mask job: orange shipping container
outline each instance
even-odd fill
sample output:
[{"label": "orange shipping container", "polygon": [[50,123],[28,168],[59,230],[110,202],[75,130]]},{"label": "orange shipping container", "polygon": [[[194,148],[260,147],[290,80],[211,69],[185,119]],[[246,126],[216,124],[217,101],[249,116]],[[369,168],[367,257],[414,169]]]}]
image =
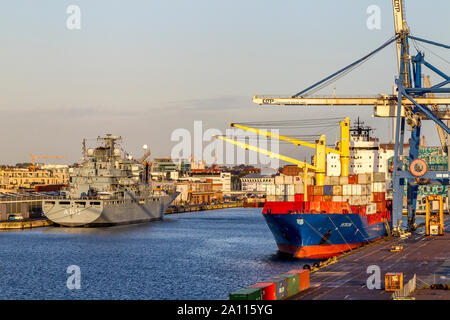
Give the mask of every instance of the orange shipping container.
[{"label": "orange shipping container", "polygon": [[376,209],[378,213],[385,212],[386,210],[386,206],[385,202],[377,202],[376,205],[377,209]]},{"label": "orange shipping container", "polygon": [[324,201],[324,196],[318,195],[314,195],[313,197],[313,201],[317,202],[321,202]]},{"label": "orange shipping container", "polygon": [[349,175],[348,178],[348,183],[351,184],[358,184],[358,176],[356,175]]},{"label": "orange shipping container", "polygon": [[323,186],[314,186],[314,195],[321,196],[325,195],[324,194],[323,191]]}]

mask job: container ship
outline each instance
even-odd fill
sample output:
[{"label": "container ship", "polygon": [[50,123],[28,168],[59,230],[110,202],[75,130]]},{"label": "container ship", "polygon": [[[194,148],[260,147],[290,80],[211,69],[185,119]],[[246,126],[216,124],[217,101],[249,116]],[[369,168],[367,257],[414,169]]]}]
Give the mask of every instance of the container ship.
[{"label": "container ship", "polygon": [[378,140],[370,137],[372,129],[364,126],[358,121],[356,127],[350,128],[350,140],[349,175],[340,177],[339,156],[333,155],[327,158],[327,174],[324,178],[323,186],[314,185],[313,177],[303,177],[309,181],[305,184],[301,176],[276,176],[274,189],[285,189],[280,192],[271,192],[269,187],[267,200],[262,213],[274,237],[280,252],[291,254],[296,258],[319,259],[325,259],[341,254],[387,235],[390,227],[392,203],[388,198],[386,190],[386,169],[390,151],[380,148]]},{"label": "container ship", "polygon": [[146,174],[140,175],[139,165],[129,157],[123,154],[116,142],[122,138],[107,134],[106,137],[98,137],[99,146],[87,150],[82,164],[71,173],[68,187],[63,190],[63,197],[44,199],[42,204],[44,215],[56,224],[68,227],[99,227],[123,224],[139,223],[162,219],[166,210],[179,193],[152,189],[145,180]]}]

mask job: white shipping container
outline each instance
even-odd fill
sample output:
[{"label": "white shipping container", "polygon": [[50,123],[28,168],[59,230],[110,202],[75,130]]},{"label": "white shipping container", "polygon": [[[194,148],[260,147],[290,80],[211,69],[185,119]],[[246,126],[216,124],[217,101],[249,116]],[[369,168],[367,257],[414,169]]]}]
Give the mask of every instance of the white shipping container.
[{"label": "white shipping container", "polygon": [[285,193],[285,185],[276,185],[275,188],[275,195],[280,196],[284,195]]},{"label": "white shipping container", "polygon": [[278,185],[283,185],[284,183],[284,176],[282,175],[278,175],[280,176],[275,176],[275,184]]},{"label": "white shipping container", "polygon": [[361,195],[363,196],[367,195],[367,185],[361,185]]},{"label": "white shipping container", "polygon": [[295,195],[294,184],[285,184],[285,194],[290,195],[288,196],[293,196]]},{"label": "white shipping container", "polygon": [[375,203],[371,203],[366,206],[366,214],[368,215],[376,213],[376,205]]},{"label": "white shipping container", "polygon": [[355,185],[351,185],[351,195],[354,196],[361,196],[362,194],[362,186],[358,184],[353,184]]},{"label": "white shipping container", "polygon": [[332,201],[335,202],[341,202],[343,201],[343,197],[341,196],[332,196]]},{"label": "white shipping container", "polygon": [[334,176],[332,177],[331,178],[331,185],[336,186],[341,185],[339,184],[339,180],[340,180],[338,176]]},{"label": "white shipping container", "polygon": [[293,184],[293,176],[284,176],[284,184],[290,185],[288,184]]},{"label": "white shipping container", "polygon": [[276,196],[274,195],[267,195],[266,198],[266,202],[275,202],[276,200]]},{"label": "white shipping container", "polygon": [[293,178],[294,184],[303,184],[303,180],[302,177],[296,176],[294,177]]},{"label": "white shipping container", "polygon": [[367,181],[367,184],[371,184],[373,180],[372,177],[372,173],[366,173],[367,179],[366,177]]},{"label": "white shipping container", "polygon": [[266,194],[271,196],[275,195],[275,187],[277,187],[273,184],[269,184],[271,185],[267,185],[266,188]]},{"label": "white shipping container", "polygon": [[365,205],[369,204],[370,200],[370,197],[366,196],[368,195],[364,195],[362,196],[361,197],[361,205]]},{"label": "white shipping container", "polygon": [[374,184],[373,182],[372,192],[386,192],[386,183],[380,182],[375,182]]},{"label": "white shipping container", "polygon": [[358,184],[367,184],[367,175],[364,173],[360,174],[357,175],[358,180]]},{"label": "white shipping container", "polygon": [[386,180],[386,176],[385,172],[374,172],[372,175],[372,181],[375,182],[385,182]]},{"label": "white shipping container", "polygon": [[292,202],[296,201],[295,200],[295,196],[293,195],[288,195],[287,197],[287,201]]},{"label": "white shipping container", "polygon": [[325,176],[324,183],[324,185],[331,185],[331,176]]},{"label": "white shipping container", "polygon": [[339,176],[339,184],[342,185],[347,185],[348,183],[348,177],[341,176],[340,178]]},{"label": "white shipping container", "polygon": [[352,188],[351,185],[346,184],[342,186],[342,195],[345,196],[350,196],[352,192]]},{"label": "white shipping container", "polygon": [[304,185],[302,184],[294,184],[294,193],[297,194],[304,194]]},{"label": "white shipping container", "polygon": [[361,205],[361,196],[356,196],[354,195],[350,197],[350,205],[355,205],[353,206],[360,205]]},{"label": "white shipping container", "polygon": [[351,197],[350,195],[343,195],[342,197],[342,201],[345,202],[349,202]]}]

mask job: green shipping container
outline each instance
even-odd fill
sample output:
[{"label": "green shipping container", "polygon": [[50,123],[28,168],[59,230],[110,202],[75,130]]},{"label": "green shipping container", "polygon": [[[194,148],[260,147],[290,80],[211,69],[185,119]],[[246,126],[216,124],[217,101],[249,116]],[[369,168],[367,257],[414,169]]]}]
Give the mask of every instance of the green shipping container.
[{"label": "green shipping container", "polygon": [[285,278],[287,281],[287,285],[288,297],[290,297],[298,293],[299,291],[299,275],[297,274],[290,273],[285,273],[275,277]]},{"label": "green shipping container", "polygon": [[245,288],[240,290],[239,290],[230,294],[229,298],[231,298],[228,300],[262,300],[262,289],[260,288]]}]

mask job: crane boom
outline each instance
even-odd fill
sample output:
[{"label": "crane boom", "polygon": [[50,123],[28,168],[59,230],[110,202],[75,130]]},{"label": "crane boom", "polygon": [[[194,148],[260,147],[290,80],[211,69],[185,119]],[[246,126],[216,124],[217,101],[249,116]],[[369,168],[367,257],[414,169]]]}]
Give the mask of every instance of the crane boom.
[{"label": "crane boom", "polygon": [[[238,141],[221,136],[216,136],[216,138],[220,139],[227,142],[234,144],[246,150],[251,150],[260,153],[264,154],[272,158],[276,158],[296,165],[303,168],[303,173],[304,195],[305,199],[309,198],[308,197],[307,184],[307,175],[308,169],[312,169],[312,170],[316,171],[316,179],[317,177],[317,167],[301,161],[279,154],[257,147]],[[315,158],[315,162],[317,162],[317,158]],[[322,169],[325,170],[325,168]],[[323,175],[324,177],[324,172]]]},{"label": "crane boom", "polygon": [[[393,0],[393,6],[394,24],[394,28],[396,36],[401,36],[401,35],[406,33],[407,29],[406,22],[404,18],[404,8],[402,0]],[[396,43],[396,47],[398,66],[400,72],[400,68],[402,56],[402,41],[401,37],[398,37]]]},{"label": "crane boom", "polygon": [[[436,124],[437,131],[438,133],[442,148],[443,148],[446,153],[447,151],[447,139],[446,134],[442,128],[438,125]],[[424,79],[425,85],[428,88],[432,87],[431,86],[429,76],[424,76]],[[438,111],[438,106],[436,105],[431,105],[431,109],[435,111]],[[429,93],[428,96],[430,97],[434,97],[434,95],[433,93]],[[448,126],[448,122],[447,120],[447,124]]]},{"label": "crane boom", "polygon": [[[341,165],[341,176],[348,176],[349,154],[349,141],[350,137],[349,128],[350,127],[349,118],[345,118],[345,120],[340,122],[341,138],[339,145],[339,150],[326,147],[325,140],[325,136],[321,137],[317,144],[310,143],[308,142],[272,133],[265,130],[258,129],[249,127],[234,123],[230,123],[230,126],[238,128],[268,137],[274,138],[280,140],[289,142],[295,145],[300,145],[316,149],[316,157],[318,160],[318,166],[316,163],[316,168],[321,168],[319,171],[325,172],[325,168],[326,154],[332,153],[340,155]],[[318,154],[323,152],[323,156]],[[321,181],[321,178],[317,179]]]},{"label": "crane boom", "polygon": [[[317,145],[316,144],[296,139],[273,133],[263,130],[249,127],[234,123],[229,123],[230,126],[238,128],[258,134],[264,136],[274,138],[279,140],[286,141],[298,146],[303,146],[316,149]],[[329,148],[325,148],[327,153],[331,153],[340,154],[340,151],[333,149]]]},{"label": "crane boom", "polygon": [[[387,95],[383,94],[375,97],[299,97],[284,97],[280,96],[276,97],[256,95],[253,98],[253,102],[260,105],[292,105],[315,106],[331,106],[335,105],[340,106],[396,106],[398,101],[396,95]],[[414,100],[419,104],[436,105],[450,105],[450,97],[443,97],[418,97]],[[413,106],[412,102],[405,98],[402,101],[402,105]]]},{"label": "crane boom", "polygon": [[292,158],[263,149],[258,147],[228,138],[221,136],[216,136],[216,138],[220,139],[227,142],[234,144],[244,149],[253,151],[264,154],[272,158],[276,158],[296,165],[300,167],[305,167],[309,169],[315,170],[317,168],[305,162],[300,161],[296,159]]}]

